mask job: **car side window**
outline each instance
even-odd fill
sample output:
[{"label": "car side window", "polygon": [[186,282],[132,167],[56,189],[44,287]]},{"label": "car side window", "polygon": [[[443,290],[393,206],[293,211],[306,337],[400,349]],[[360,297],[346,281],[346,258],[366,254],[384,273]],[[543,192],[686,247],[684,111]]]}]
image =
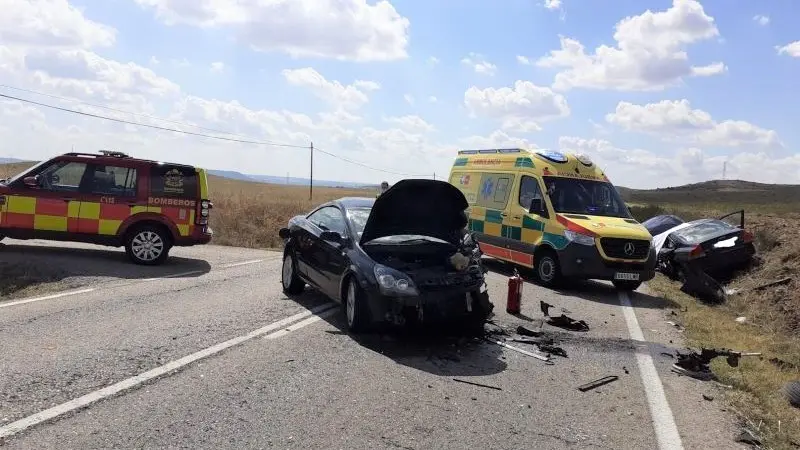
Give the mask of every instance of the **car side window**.
[{"label": "car side window", "polygon": [[89,189],[92,194],[117,196],[124,197],[135,197],[137,193],[137,170],[133,168],[118,167],[112,166],[95,165],[92,177],[90,179],[90,184]]},{"label": "car side window", "polygon": [[539,183],[535,178],[528,176],[523,176],[521,180],[519,196],[519,204],[527,211],[530,207],[532,200],[537,199],[543,200],[543,195]]},{"label": "car side window", "polygon": [[334,231],[338,232],[344,236],[346,233],[346,226],[345,219],[342,213],[338,208],[332,206],[328,206],[318,210],[307,217],[308,220],[321,229],[325,231]]},{"label": "car side window", "polygon": [[40,188],[45,190],[61,192],[78,192],[87,169],[87,163],[64,161],[59,161],[46,167],[37,174],[39,178]]}]

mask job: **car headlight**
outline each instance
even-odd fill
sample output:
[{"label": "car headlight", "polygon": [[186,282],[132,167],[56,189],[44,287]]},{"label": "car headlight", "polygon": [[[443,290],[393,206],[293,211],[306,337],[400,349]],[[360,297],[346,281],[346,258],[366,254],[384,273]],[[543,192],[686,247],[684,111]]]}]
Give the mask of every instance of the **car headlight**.
[{"label": "car headlight", "polygon": [[568,230],[564,230],[564,234],[567,239],[572,242],[583,245],[592,246],[595,244],[595,240],[593,236],[591,236]]},{"label": "car headlight", "polygon": [[381,293],[385,295],[404,296],[413,296],[418,295],[418,290],[409,276],[399,271],[383,265],[377,264],[374,269],[374,273],[380,289]]}]

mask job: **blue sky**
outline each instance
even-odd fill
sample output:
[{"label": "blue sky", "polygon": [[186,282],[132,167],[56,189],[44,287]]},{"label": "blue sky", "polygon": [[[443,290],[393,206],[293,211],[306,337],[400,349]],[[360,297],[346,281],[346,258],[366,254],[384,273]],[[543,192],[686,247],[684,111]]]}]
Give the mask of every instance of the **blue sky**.
[{"label": "blue sky", "polygon": [[[457,148],[525,146],[585,152],[604,166],[615,183],[637,187],[667,186],[720,177],[723,163],[728,162],[729,177],[768,182],[800,182],[799,134],[793,122],[800,108],[794,85],[800,74],[800,36],[795,26],[798,16],[790,2],[669,1],[509,0],[501,2],[441,0],[437,1],[297,0],[290,8],[273,2],[202,0],[193,3],[172,0],[3,0],[7,19],[0,18],[0,83],[32,92],[0,88],[0,93],[137,122],[207,133],[187,124],[244,135],[252,139],[303,145],[310,140],[328,152],[397,174],[373,170],[322,154],[314,170],[320,178],[372,182],[448,172]],[[264,174],[306,176],[308,169],[307,151],[236,144],[99,121],[18,102],[5,102],[0,130],[6,137],[0,156],[46,158],[67,144],[86,150],[115,147],[137,155],[189,162],[213,168]],[[560,51],[582,46],[584,55]]]}]

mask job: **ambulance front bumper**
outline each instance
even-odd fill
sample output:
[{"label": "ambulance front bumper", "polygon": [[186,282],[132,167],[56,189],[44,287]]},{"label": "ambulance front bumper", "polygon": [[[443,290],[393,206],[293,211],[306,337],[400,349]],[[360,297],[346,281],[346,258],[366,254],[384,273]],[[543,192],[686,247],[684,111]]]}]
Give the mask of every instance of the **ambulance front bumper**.
[{"label": "ambulance front bumper", "polygon": [[636,262],[628,262],[609,260],[602,257],[596,247],[572,243],[558,253],[562,276],[569,278],[606,280],[611,281],[617,280],[634,281],[649,281],[655,277],[656,259],[655,249],[651,247],[647,259]]}]

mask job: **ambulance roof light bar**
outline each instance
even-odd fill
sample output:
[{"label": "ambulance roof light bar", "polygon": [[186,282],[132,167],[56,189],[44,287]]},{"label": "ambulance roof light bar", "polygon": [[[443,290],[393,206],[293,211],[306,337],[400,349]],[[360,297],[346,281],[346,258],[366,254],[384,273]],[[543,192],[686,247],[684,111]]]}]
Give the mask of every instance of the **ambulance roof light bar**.
[{"label": "ambulance roof light bar", "polygon": [[507,149],[490,149],[468,150],[462,150],[458,151],[459,155],[484,154],[497,154],[520,153],[526,150],[518,148],[509,148]]}]

